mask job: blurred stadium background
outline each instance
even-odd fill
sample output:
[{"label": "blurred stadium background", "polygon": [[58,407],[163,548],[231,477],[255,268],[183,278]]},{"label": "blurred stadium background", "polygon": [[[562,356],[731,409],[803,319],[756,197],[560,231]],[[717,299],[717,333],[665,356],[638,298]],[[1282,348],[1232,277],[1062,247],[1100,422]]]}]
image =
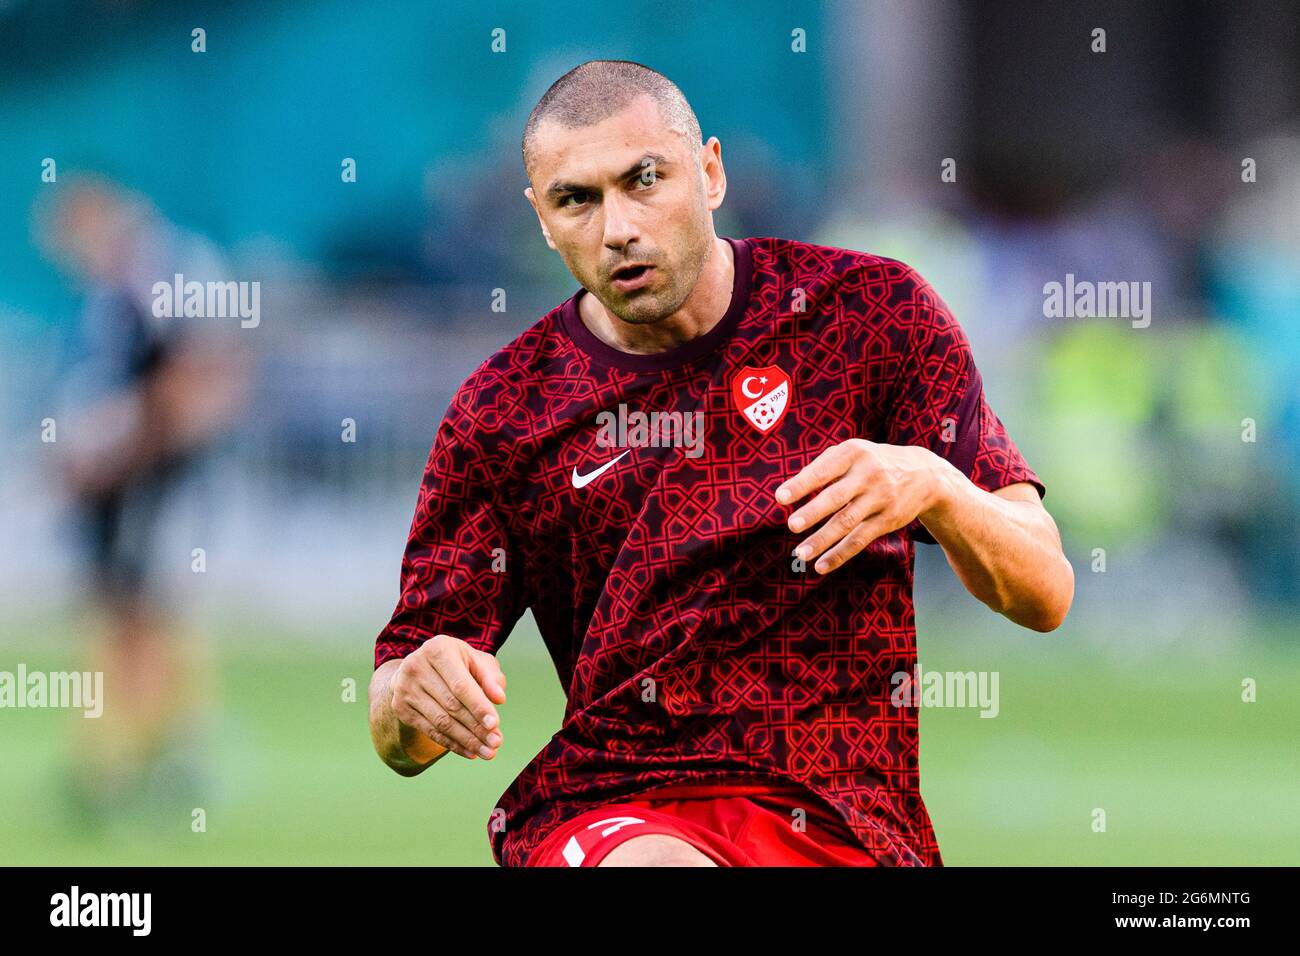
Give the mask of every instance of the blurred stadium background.
[{"label": "blurred stadium background", "polygon": [[[977,8],[952,0],[748,4],[739,18],[724,4],[668,1],[643,10],[593,3],[212,3],[0,1],[0,670],[75,669],[94,619],[68,506],[41,423],[60,409],[86,347],[81,320],[87,289],[53,264],[38,242],[44,197],[78,173],[104,176],[148,199],[160,220],[218,252],[232,279],[262,282],[261,325],[211,318],[252,361],[244,414],[168,501],[148,551],[212,687],[196,731],[202,834],[163,784],[136,810],[93,825],[59,797],[71,714],[56,710],[0,710],[0,863],[491,864],[484,825],[498,795],[560,724],[562,691],[528,617],[501,653],[511,683],[501,755],[491,764],[450,759],[412,781],[384,769],[369,747],[365,699],[374,639],[396,600],[399,563],[428,446],[453,389],[478,362],[576,289],[525,203],[518,139],[529,110],[554,78],[593,56],[637,59],[677,81],[722,149],[731,189],[717,220],[719,235],[778,235],[894,256],[915,265],[948,301],[970,336],[993,405],[1044,482],[1078,579],[1075,606],[1063,629],[1046,636],[1016,629],[966,596],[936,548],[917,547],[918,632],[924,669],[1000,671],[1001,713],[922,711],[922,787],[948,864],[1296,864],[1300,843],[1300,8],[1286,4],[1100,4],[1055,10],[1024,0]],[[1044,318],[1042,285],[1065,278],[1152,282],[1153,321]],[[1092,28],[1107,30],[1107,52],[1089,52]],[[192,28],[206,29],[207,53],[191,53]],[[191,573],[192,548],[206,549],[207,572]],[[1258,703],[1240,702],[1246,678],[1258,681]],[[1107,833],[1091,832],[1094,807],[1106,808]],[[940,182],[945,157],[957,159],[957,182]],[[808,53],[791,52],[793,29],[806,30]],[[56,160],[59,183],[41,182],[44,159]],[[356,159],[357,182],[340,180],[343,158]],[[1257,160],[1258,181],[1241,181],[1245,157]],[[490,309],[496,288],[508,290],[507,312]],[[493,29],[506,30],[506,52],[491,51]],[[356,421],[356,442],[341,441],[343,419]]]}]

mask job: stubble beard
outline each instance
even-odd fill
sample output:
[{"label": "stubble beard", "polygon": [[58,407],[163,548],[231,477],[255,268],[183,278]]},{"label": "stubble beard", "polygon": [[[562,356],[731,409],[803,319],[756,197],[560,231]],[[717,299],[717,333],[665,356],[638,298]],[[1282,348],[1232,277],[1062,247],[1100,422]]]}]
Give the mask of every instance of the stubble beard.
[{"label": "stubble beard", "polygon": [[705,240],[700,250],[692,250],[681,268],[673,270],[672,277],[678,281],[656,294],[636,294],[624,301],[615,300],[616,307],[611,307],[609,311],[626,323],[634,325],[653,325],[675,314],[682,306],[695,288],[713,250],[713,238],[710,234]]}]

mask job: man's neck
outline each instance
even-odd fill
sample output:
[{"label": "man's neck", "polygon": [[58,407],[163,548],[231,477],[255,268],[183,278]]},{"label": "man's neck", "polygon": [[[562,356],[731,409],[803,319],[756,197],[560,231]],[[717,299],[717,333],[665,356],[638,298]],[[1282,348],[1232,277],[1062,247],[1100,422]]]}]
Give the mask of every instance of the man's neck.
[{"label": "man's neck", "polygon": [[709,256],[692,293],[674,314],[656,323],[644,324],[626,322],[609,312],[595,296],[588,294],[579,297],[579,316],[589,330],[605,344],[631,354],[654,354],[671,349],[706,334],[721,321],[730,306],[735,274],[734,251],[726,239],[715,236]]}]

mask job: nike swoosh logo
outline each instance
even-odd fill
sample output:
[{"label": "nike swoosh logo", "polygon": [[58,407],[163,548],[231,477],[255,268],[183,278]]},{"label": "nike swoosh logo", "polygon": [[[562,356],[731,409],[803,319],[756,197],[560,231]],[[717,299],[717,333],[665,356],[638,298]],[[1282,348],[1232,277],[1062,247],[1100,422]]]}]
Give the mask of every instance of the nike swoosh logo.
[{"label": "nike swoosh logo", "polygon": [[580,475],[576,467],[572,470],[572,484],[575,489],[580,489],[601,475],[612,467],[632,450],[629,448],[612,460],[604,465],[586,475]]}]

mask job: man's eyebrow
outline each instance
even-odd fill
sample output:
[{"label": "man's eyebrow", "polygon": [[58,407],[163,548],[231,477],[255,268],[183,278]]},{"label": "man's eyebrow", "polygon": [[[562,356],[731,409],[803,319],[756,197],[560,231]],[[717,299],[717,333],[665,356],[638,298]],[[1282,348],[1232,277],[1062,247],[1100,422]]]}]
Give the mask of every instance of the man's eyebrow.
[{"label": "man's eyebrow", "polygon": [[[661,155],[649,153],[630,167],[618,177],[621,181],[640,174],[646,167],[663,168],[670,166],[669,160]],[[553,198],[572,192],[587,191],[591,187],[578,183],[558,181],[547,186],[545,194],[548,198]]]}]

